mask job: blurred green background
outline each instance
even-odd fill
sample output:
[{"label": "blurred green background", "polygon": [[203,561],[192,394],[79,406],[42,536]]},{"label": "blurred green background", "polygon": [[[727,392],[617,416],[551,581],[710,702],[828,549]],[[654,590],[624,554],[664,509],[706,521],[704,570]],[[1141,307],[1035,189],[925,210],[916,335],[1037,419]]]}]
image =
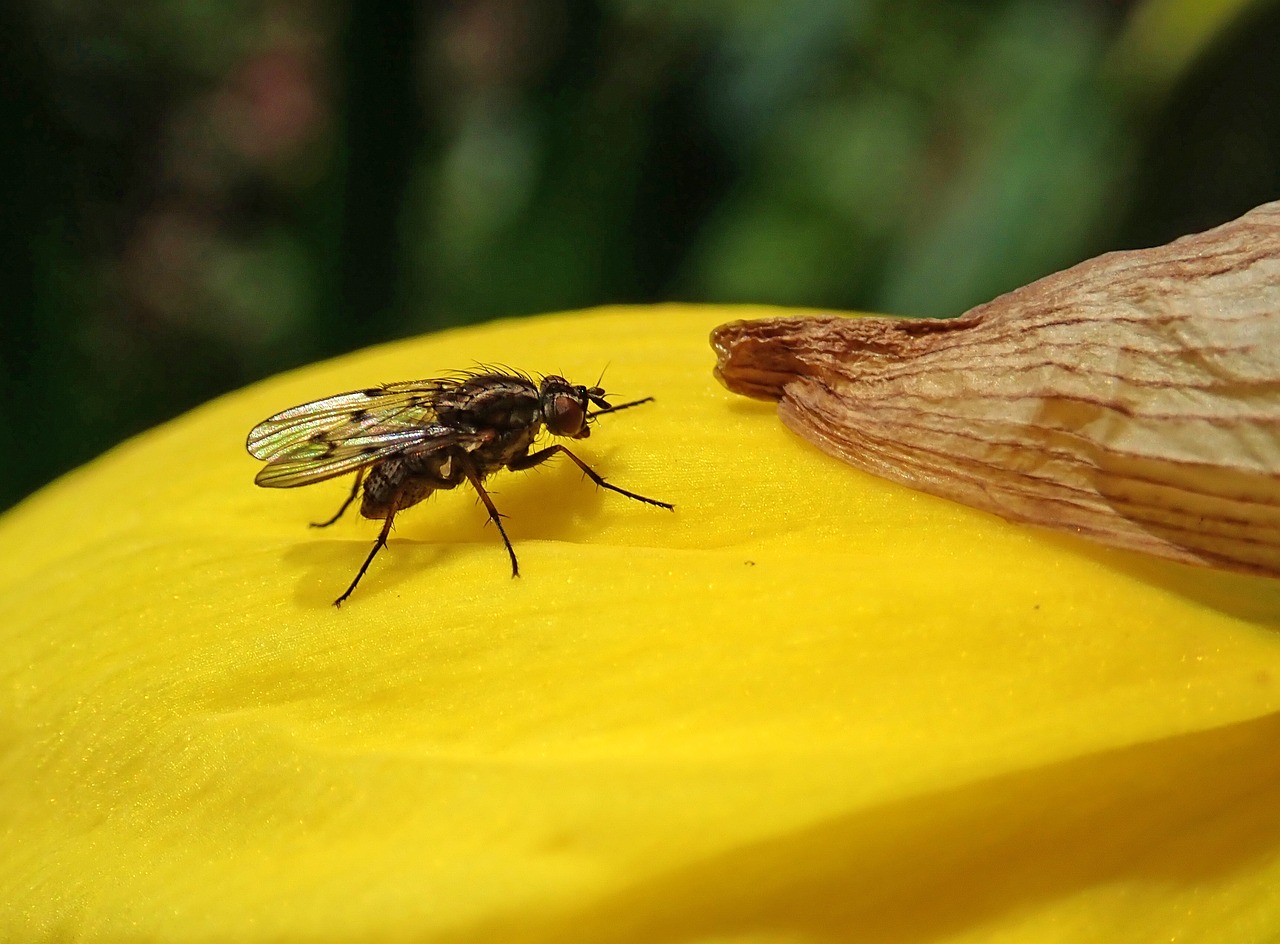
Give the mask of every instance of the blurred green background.
[{"label": "blurred green background", "polygon": [[477,0],[452,3],[192,0],[8,0],[0,10],[5,144],[0,150],[0,509],[127,436],[221,393],[278,370],[382,340],[486,319],[606,303],[670,300],[777,303],[943,317],[1106,249],[1153,244],[1224,221],[1280,194],[1280,5],[1264,0],[1006,0],[705,0]]}]

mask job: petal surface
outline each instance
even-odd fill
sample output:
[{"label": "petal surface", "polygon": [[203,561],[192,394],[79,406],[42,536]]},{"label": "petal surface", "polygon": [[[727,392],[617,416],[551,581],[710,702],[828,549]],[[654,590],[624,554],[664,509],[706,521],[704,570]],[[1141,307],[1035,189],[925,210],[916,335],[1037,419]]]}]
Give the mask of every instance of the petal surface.
[{"label": "petal surface", "polygon": [[[1020,526],[856,472],[786,432],[768,404],[742,400],[716,385],[706,335],[715,324],[776,310],[672,305],[575,313],[487,325],[382,346],[261,382],[140,436],[39,492],[0,520],[0,941],[619,941],[1259,941],[1280,932],[1280,590],[1274,581],[1187,568]],[[324,532],[306,527],[336,511],[350,485],[340,480],[295,490],[256,489],[243,436],[259,420],[296,403],[388,381],[436,376],[480,361],[595,382],[619,401],[654,395],[656,402],[603,418],[573,450],[617,486],[676,504],[674,514],[596,489],[566,460],[488,480],[522,564],[518,581],[476,496],[459,487],[401,514],[390,543],[341,611],[330,605],[367,555],[379,526],[352,514]]]}]

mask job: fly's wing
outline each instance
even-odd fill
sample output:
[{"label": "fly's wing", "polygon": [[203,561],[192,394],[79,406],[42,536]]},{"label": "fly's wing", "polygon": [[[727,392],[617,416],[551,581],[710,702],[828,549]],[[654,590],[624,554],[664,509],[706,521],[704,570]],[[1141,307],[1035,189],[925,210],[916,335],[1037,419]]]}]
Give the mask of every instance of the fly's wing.
[{"label": "fly's wing", "polygon": [[453,385],[450,380],[425,380],[393,384],[340,394],[296,406],[269,417],[251,430],[246,441],[246,448],[254,458],[272,462],[299,445],[322,440],[339,440],[375,430],[404,431],[431,425],[435,419],[434,400],[441,391]]},{"label": "fly's wing", "polygon": [[245,445],[251,455],[268,463],[254,479],[260,486],[286,488],[305,485],[333,478],[405,452],[421,453],[461,444],[468,445],[477,434],[440,425],[433,404],[435,396],[455,382],[447,379],[406,382],[342,394],[297,406],[268,418],[250,431]]}]

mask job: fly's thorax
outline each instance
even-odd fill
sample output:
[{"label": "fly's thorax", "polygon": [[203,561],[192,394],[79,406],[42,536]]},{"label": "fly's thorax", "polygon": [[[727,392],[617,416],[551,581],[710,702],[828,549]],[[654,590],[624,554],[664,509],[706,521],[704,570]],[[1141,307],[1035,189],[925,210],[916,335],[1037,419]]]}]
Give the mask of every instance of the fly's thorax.
[{"label": "fly's thorax", "polygon": [[475,429],[513,430],[541,423],[542,419],[539,403],[539,390],[533,381],[523,377],[501,374],[484,374],[470,377],[455,387],[441,392],[433,403],[439,422],[444,425]]},{"label": "fly's thorax", "polygon": [[512,462],[526,456],[536,440],[541,429],[541,423],[534,423],[522,428],[512,429],[501,433],[492,439],[477,446],[468,452],[468,457],[482,479],[507,466]]}]

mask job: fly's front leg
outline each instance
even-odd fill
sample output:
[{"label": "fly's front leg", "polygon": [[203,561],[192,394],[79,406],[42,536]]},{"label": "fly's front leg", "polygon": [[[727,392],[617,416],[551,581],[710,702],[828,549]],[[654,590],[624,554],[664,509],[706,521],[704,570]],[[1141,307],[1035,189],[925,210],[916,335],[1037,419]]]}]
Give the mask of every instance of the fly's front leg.
[{"label": "fly's front leg", "polygon": [[464,454],[460,454],[457,458],[466,477],[477,492],[480,498],[487,509],[490,517],[497,527],[506,547],[511,561],[513,578],[519,576],[517,559],[510,541],[501,521],[502,516],[497,510],[489,495],[483,486],[481,478],[472,460]]},{"label": "fly's front leg", "polygon": [[611,484],[562,444],[555,444],[532,454],[512,460],[507,467],[514,471],[528,469],[543,463],[557,453],[564,453],[598,486],[613,491],[631,499],[670,510],[674,508],[672,504],[642,496]]},{"label": "fly's front leg", "polygon": [[310,526],[316,528],[322,528],[330,526],[339,520],[358,495],[359,491],[364,475],[365,470],[361,468],[356,473],[355,479],[350,493],[347,498],[336,513],[329,519],[323,522],[311,522]]}]

